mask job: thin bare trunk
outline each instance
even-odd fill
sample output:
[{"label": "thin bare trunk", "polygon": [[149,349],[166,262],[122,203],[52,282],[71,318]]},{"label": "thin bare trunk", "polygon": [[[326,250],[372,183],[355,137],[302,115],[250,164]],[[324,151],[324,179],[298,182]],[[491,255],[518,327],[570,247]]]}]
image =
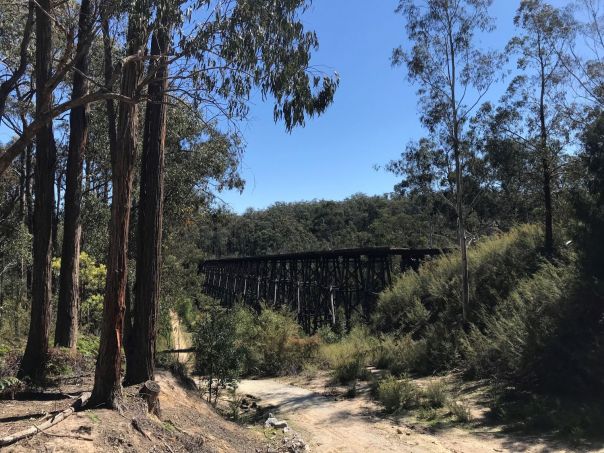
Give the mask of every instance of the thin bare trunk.
[{"label": "thin bare trunk", "polygon": [[554,250],[553,229],[553,213],[551,187],[552,179],[552,171],[550,163],[550,156],[548,144],[548,134],[546,121],[545,106],[546,83],[545,76],[545,68],[543,62],[541,62],[541,80],[539,110],[540,132],[540,146],[542,166],[544,204],[545,211],[544,216],[545,242],[544,246],[546,255],[551,256]]},{"label": "thin bare trunk", "polygon": [[467,246],[463,198],[463,166],[461,152],[460,121],[458,110],[456,94],[456,55],[451,22],[449,21],[448,38],[450,50],[451,63],[451,100],[453,132],[452,137],[452,142],[455,164],[456,182],[455,186],[456,194],[457,231],[461,257],[462,311],[464,323],[468,322],[470,313],[469,292],[469,274],[468,269]]}]

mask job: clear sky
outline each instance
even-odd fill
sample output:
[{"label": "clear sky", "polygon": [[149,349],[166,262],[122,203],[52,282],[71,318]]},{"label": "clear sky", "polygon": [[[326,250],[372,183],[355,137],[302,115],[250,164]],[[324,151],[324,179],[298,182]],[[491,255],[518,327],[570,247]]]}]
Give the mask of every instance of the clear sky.
[{"label": "clear sky", "polygon": [[[249,207],[264,208],[278,201],[295,201],[317,199],[342,199],[356,193],[381,194],[392,191],[396,178],[383,170],[377,171],[373,168],[399,156],[407,142],[422,136],[414,87],[408,83],[404,67],[392,68],[390,61],[392,49],[406,41],[403,17],[394,13],[398,0],[315,0],[303,18],[306,27],[317,32],[321,47],[314,55],[312,63],[328,72],[338,71],[340,78],[340,85],[333,104],[322,116],[310,119],[304,127],[287,134],[282,123],[274,124],[272,102],[264,102],[258,97],[253,99],[249,120],[240,125],[247,145],[240,171],[247,182],[244,192],[224,192],[218,195],[234,210],[240,213]],[[513,17],[520,0],[495,0],[490,14],[496,18],[497,29],[484,40],[484,48],[502,49],[514,32]],[[10,135],[5,127],[0,127],[0,141],[7,141]],[[569,0],[550,0],[556,6],[566,5]],[[493,91],[493,98],[500,97],[502,86]]]},{"label": "clear sky", "polygon": [[[241,127],[247,143],[241,172],[248,183],[244,192],[226,192],[219,196],[239,213],[249,207],[263,208],[277,201],[293,201],[317,199],[343,199],[355,193],[380,194],[392,191],[396,178],[384,171],[375,171],[374,167],[399,156],[406,143],[421,136],[423,132],[419,123],[415,92],[416,88],[408,83],[404,67],[392,68],[390,63],[391,49],[405,42],[404,18],[394,13],[398,0],[316,0],[303,19],[307,27],[317,31],[321,48],[314,54],[313,63],[338,72],[341,79],[334,103],[323,116],[309,120],[305,127],[286,134],[283,124],[274,124],[272,114],[272,104],[257,100],[252,107],[250,120]],[[496,18],[497,28],[485,43],[486,48],[502,49],[514,32],[513,19],[519,0],[495,0],[490,14]],[[564,0],[551,2],[558,6],[566,4]]]}]

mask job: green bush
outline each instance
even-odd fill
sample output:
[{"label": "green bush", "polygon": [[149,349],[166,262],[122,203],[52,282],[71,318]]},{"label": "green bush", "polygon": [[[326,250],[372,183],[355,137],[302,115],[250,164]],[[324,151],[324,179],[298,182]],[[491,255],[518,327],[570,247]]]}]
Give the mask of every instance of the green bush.
[{"label": "green bush", "polygon": [[[375,325],[382,331],[404,331],[414,329],[431,319],[434,313],[439,313],[451,321],[458,319],[461,313],[461,304],[459,295],[460,281],[460,262],[458,253],[453,252],[422,264],[418,272],[408,271],[401,276],[392,287],[380,295],[377,312],[374,318]],[[468,254],[470,281],[470,298],[473,315],[471,321],[480,322],[481,308],[494,306],[508,295],[518,281],[532,274],[538,269],[541,259],[539,252],[542,240],[540,228],[530,225],[515,228],[506,234],[484,239],[469,249]]]},{"label": "green bush", "polygon": [[522,376],[527,377],[535,371],[536,362],[541,356],[542,342],[548,337],[552,335],[555,328],[554,319],[547,315],[559,310],[561,304],[568,296],[567,291],[575,277],[571,267],[557,267],[552,264],[545,264],[539,272],[521,282],[507,300],[500,304],[494,312],[485,316],[485,326],[482,330],[476,327],[472,328],[462,341],[465,368],[471,375],[479,377],[496,377],[500,379],[509,379]]},{"label": "green bush", "polygon": [[235,382],[240,376],[242,370],[243,352],[241,346],[237,340],[235,318],[232,312],[213,306],[206,310],[198,323],[194,338],[196,353],[196,372],[206,376],[208,380],[208,401],[216,403],[221,389]]},{"label": "green bush", "polygon": [[423,405],[432,408],[439,408],[444,407],[447,403],[449,399],[449,394],[448,389],[446,383],[441,381],[435,380],[428,383],[425,387],[422,392],[423,401]]},{"label": "green bush", "polygon": [[86,357],[92,358],[96,358],[98,351],[100,343],[100,339],[98,336],[84,335],[80,335],[77,340],[77,351]]},{"label": "green bush", "polygon": [[393,377],[388,377],[379,382],[377,390],[377,397],[379,402],[384,406],[384,410],[388,413],[400,413],[406,410],[412,409],[418,405],[420,393],[419,389],[414,383],[407,379],[400,380]]},{"label": "green bush", "polygon": [[305,365],[315,360],[319,348],[320,340],[318,336],[309,337],[305,335],[293,315],[285,311],[277,311],[264,306],[259,314],[245,307],[239,307],[234,310],[234,316],[237,340],[242,350],[244,370],[245,374],[276,375],[299,373],[304,369]]},{"label": "green bush", "polygon": [[471,413],[469,406],[465,403],[457,401],[452,401],[446,406],[452,416],[455,420],[462,423],[466,423],[470,422],[472,418]]},{"label": "green bush", "polygon": [[594,316],[585,312],[587,298],[583,296],[582,283],[573,258],[566,263],[545,263],[538,272],[519,283],[513,293],[490,314],[485,316],[485,325],[484,329],[472,328],[462,341],[464,367],[471,376],[492,377],[529,388],[562,393],[576,393],[590,388],[597,391],[602,388],[604,368],[601,360],[602,344],[589,328],[594,324]]},{"label": "green bush", "polygon": [[374,362],[375,353],[378,346],[378,340],[372,336],[368,329],[363,327],[355,327],[349,334],[342,338],[341,342],[321,345],[319,354],[322,365],[334,371],[334,380],[341,383],[347,383],[357,379],[368,379],[368,374],[366,367]]},{"label": "green bush", "polygon": [[334,366],[333,373],[333,377],[335,381],[342,384],[346,384],[359,379],[367,379],[369,375],[365,363],[365,357],[361,354],[355,354]]},{"label": "green bush", "polygon": [[424,371],[423,364],[426,353],[426,344],[425,340],[414,341],[408,334],[399,339],[391,335],[387,335],[381,338],[375,352],[375,364],[377,368],[382,369],[389,370],[393,375],[398,376],[414,371]]},{"label": "green bush", "polygon": [[[457,252],[423,263],[418,272],[410,271],[403,274],[390,289],[385,290],[380,296],[374,319],[374,329],[383,332],[395,332],[402,338],[412,333],[414,340],[424,341],[420,359],[410,363],[412,371],[434,372],[449,369],[459,364],[462,352],[463,323],[461,318],[460,285],[460,261]],[[507,298],[521,280],[528,278],[538,270],[542,262],[539,252],[542,240],[540,229],[532,224],[515,228],[508,233],[483,240],[469,249],[470,297],[470,324],[482,329],[486,322],[486,316]],[[422,369],[413,369],[420,364]]]}]

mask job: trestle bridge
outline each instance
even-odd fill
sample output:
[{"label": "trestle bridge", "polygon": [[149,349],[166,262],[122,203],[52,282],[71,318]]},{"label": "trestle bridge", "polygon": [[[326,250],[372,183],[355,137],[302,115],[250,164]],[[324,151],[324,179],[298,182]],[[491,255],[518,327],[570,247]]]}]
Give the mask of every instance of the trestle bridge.
[{"label": "trestle bridge", "polygon": [[373,247],[294,253],[263,256],[210,259],[200,263],[199,272],[203,279],[204,292],[217,299],[226,307],[241,303],[257,308],[263,303],[273,307],[285,307],[297,314],[298,320],[306,332],[314,332],[322,325],[339,325],[348,329],[355,317],[368,320],[375,308],[378,294],[392,283],[393,276],[410,268],[417,269],[421,261],[444,252],[439,249],[410,249],[386,247]]}]

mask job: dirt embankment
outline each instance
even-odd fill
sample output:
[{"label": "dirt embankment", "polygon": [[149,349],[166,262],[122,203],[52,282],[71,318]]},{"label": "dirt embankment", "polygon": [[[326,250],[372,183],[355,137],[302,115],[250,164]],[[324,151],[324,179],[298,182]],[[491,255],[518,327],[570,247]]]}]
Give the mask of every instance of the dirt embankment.
[{"label": "dirt embankment", "polygon": [[[8,452],[103,452],[107,451],[134,452],[253,452],[266,450],[266,443],[260,434],[223,419],[199,396],[199,392],[185,389],[168,371],[158,371],[156,378],[161,387],[160,401],[161,409],[161,419],[146,413],[145,404],[137,395],[138,388],[127,388],[124,392],[124,403],[125,409],[122,413],[104,409],[94,409],[78,412],[49,429],[3,449]],[[83,382],[46,390],[35,399],[0,401],[0,438],[39,423],[48,415],[63,410],[75,400],[67,395],[90,389],[93,382],[89,379]]]}]

